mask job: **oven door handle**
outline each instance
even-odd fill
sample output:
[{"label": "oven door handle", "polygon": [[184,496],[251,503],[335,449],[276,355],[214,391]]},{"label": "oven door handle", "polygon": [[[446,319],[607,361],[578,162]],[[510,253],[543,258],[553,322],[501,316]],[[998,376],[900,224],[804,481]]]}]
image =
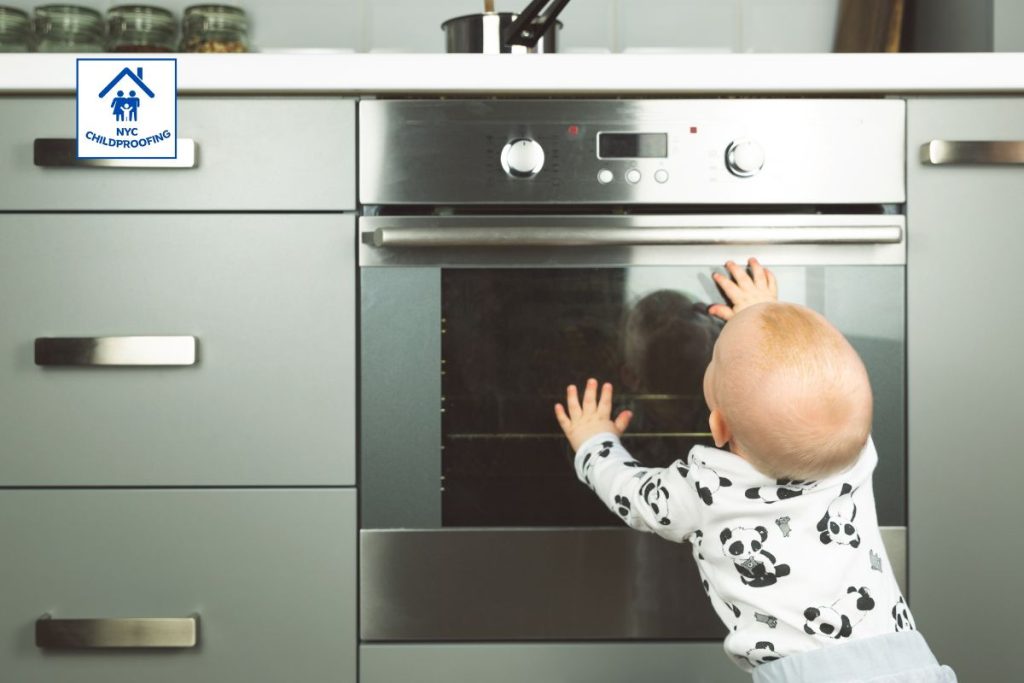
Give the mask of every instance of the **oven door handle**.
[{"label": "oven door handle", "polygon": [[482,247],[512,248],[531,247],[563,247],[693,245],[793,245],[893,244],[902,242],[904,229],[899,225],[846,225],[842,226],[724,227],[638,227],[624,228],[546,227],[534,226],[518,228],[468,228],[452,227],[418,228],[380,227],[373,231],[373,246],[385,248]]}]

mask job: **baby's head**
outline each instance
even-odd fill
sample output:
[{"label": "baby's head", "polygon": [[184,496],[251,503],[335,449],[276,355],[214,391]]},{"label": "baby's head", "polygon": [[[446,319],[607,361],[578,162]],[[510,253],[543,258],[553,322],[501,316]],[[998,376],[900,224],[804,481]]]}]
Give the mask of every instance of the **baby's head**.
[{"label": "baby's head", "polygon": [[710,422],[716,445],[730,444],[731,450],[749,460],[758,470],[774,478],[819,479],[853,464],[869,437],[872,417],[872,397],[868,377],[860,357],[845,338],[824,317],[805,307],[786,303],[761,303],[742,310],[728,322],[717,342],[704,379],[704,396],[712,412]]}]

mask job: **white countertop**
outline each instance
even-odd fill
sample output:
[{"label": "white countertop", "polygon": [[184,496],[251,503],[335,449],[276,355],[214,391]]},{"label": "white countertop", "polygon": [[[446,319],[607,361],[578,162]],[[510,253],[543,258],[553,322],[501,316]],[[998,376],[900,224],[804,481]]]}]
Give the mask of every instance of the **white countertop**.
[{"label": "white countertop", "polygon": [[[640,54],[470,55],[418,54],[324,54],[170,55],[178,58],[179,93],[324,93],[347,94],[530,94],[553,95],[835,94],[1024,93],[1024,53],[920,54]],[[76,57],[119,57],[115,55],[25,54],[0,54],[0,93],[73,93]]]}]

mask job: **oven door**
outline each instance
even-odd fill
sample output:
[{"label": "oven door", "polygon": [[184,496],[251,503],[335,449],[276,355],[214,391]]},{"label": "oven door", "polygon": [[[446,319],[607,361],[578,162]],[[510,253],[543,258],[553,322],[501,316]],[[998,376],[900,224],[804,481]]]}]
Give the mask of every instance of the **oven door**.
[{"label": "oven door", "polygon": [[645,465],[662,466],[684,455],[694,443],[710,444],[701,378],[721,324],[705,312],[707,304],[723,300],[709,276],[727,260],[757,256],[777,273],[781,299],[820,310],[847,336],[866,362],[875,393],[874,437],[881,458],[874,482],[879,516],[897,575],[905,574],[905,221],[900,215],[743,215],[367,217],[360,220],[361,308],[361,637],[367,641],[646,640],[712,640],[726,635],[705,596],[688,548],[625,528],[574,475],[571,451],[554,420],[552,408],[567,386],[593,376],[616,384],[616,410],[629,407],[636,415],[624,442]]}]

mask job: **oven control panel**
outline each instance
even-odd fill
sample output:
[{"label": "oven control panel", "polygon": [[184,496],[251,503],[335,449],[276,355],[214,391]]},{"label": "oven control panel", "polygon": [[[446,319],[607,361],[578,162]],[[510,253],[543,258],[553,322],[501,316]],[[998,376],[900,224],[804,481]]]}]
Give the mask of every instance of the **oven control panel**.
[{"label": "oven control panel", "polygon": [[904,155],[905,105],[899,100],[720,99],[714,100],[372,100],[360,102],[360,201],[365,204],[651,204],[875,204],[905,201]]}]

